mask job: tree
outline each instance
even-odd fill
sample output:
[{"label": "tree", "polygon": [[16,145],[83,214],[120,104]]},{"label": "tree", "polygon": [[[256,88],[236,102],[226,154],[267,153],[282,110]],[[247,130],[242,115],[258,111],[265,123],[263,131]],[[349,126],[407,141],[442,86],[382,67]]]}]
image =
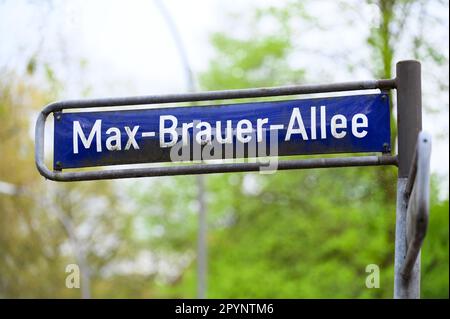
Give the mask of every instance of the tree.
[{"label": "tree", "polygon": [[34,160],[34,145],[32,134],[36,111],[49,102],[55,93],[36,86],[32,78],[4,72],[0,81],[0,180],[12,185],[13,191],[7,194],[0,193],[0,211],[2,218],[0,225],[0,250],[2,257],[0,264],[0,296],[10,298],[43,297],[80,297],[80,291],[76,289],[68,289],[65,285],[65,265],[75,263],[80,266],[82,278],[81,286],[84,298],[90,296],[89,282],[91,278],[94,296],[100,296],[106,292],[98,288],[103,280],[105,269],[111,269],[118,262],[133,253],[133,244],[122,238],[131,237],[132,215],[125,213],[113,184],[106,182],[95,182],[80,184],[57,184],[44,180],[36,170]]}]

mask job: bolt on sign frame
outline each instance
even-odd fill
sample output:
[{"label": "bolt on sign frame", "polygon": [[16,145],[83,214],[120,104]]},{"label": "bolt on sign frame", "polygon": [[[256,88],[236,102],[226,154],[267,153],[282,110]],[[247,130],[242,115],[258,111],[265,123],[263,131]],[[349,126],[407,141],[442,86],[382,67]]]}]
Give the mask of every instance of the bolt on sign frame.
[{"label": "bolt on sign frame", "polygon": [[422,131],[421,66],[418,61],[408,60],[398,62],[396,68],[396,78],[390,79],[311,85],[300,85],[280,87],[217,91],[194,93],[114,98],[59,101],[48,105],[42,110],[37,119],[35,131],[35,160],[38,171],[46,178],[55,181],[80,181],[142,177],[256,171],[260,170],[260,163],[248,163],[199,164],[85,171],[67,172],[56,169],[52,171],[44,164],[44,139],[46,118],[52,113],[57,117],[63,110],[137,105],[253,98],[365,90],[396,90],[397,104],[398,156],[387,153],[380,155],[304,159],[298,160],[279,160],[277,170],[339,167],[392,165],[398,167],[395,248],[394,298],[420,298],[420,249],[427,230],[429,207],[429,172],[431,148],[431,137]]}]

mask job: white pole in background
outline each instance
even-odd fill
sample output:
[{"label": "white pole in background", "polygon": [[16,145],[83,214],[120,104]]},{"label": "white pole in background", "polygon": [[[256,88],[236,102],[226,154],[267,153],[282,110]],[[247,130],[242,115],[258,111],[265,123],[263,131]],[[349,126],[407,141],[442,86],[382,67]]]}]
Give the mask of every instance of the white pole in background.
[{"label": "white pole in background", "polygon": [[[205,190],[205,177],[201,174],[196,176],[197,188],[198,193],[197,197],[199,213],[198,212],[199,221],[197,251],[197,298],[202,299],[206,298],[206,294],[207,254],[207,247],[206,236],[207,232],[206,209],[206,204],[204,196]],[[184,70],[189,92],[196,92],[196,86],[192,70],[190,66],[186,51],[177,28],[169,12],[165,6],[162,0],[154,0],[155,3],[167,24],[176,46],[179,53]]]}]

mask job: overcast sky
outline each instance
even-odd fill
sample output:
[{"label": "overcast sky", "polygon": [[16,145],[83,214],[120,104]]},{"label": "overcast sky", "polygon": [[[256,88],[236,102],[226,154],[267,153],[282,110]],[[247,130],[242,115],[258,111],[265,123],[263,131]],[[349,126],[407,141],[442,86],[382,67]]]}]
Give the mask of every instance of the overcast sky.
[{"label": "overcast sky", "polygon": [[[14,70],[18,73],[24,72],[27,60],[35,54],[39,63],[51,62],[57,76],[65,84],[61,98],[78,98],[84,95],[92,97],[140,95],[146,94],[185,92],[187,88],[180,58],[166,24],[153,0],[119,1],[115,0],[77,1],[12,1],[0,1],[0,70]],[[354,52],[356,65],[369,49],[361,49],[368,34],[367,21],[355,19],[351,28],[345,21],[338,6],[332,1],[311,1],[308,9],[310,14],[320,19],[323,27],[334,25],[329,31],[310,30],[304,34],[305,51],[299,52],[298,66],[306,66],[308,81],[348,81],[370,77],[369,68],[361,66],[351,76],[345,67],[339,67],[339,60],[331,59],[326,54]],[[175,0],[164,0],[181,33],[193,70],[197,74],[207,69],[209,60],[213,57],[214,51],[209,42],[209,37],[213,31],[240,32],[240,24],[234,25],[230,14],[244,14],[257,5],[281,2],[277,1]],[[448,136],[448,93],[436,97],[430,88],[428,97],[441,104],[443,110],[439,116],[425,113],[424,128],[432,132],[434,139],[432,170],[447,177],[445,184],[448,189],[448,169],[449,159]],[[447,28],[429,30],[429,38],[434,38],[448,55],[448,10],[442,11],[439,6],[431,4],[430,11],[435,10],[446,22]],[[364,6],[364,12],[357,13],[369,19],[377,19],[370,6]],[[448,86],[448,70],[443,73]],[[359,1],[348,1],[353,5]],[[406,51],[404,57],[411,58]],[[314,72],[316,64],[318,72]]]}]

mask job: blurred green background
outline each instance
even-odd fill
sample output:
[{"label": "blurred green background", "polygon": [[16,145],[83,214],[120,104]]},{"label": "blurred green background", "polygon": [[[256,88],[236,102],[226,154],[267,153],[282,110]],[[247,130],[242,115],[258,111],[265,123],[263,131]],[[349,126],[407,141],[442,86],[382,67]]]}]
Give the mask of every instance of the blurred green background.
[{"label": "blurred green background", "polygon": [[[57,73],[51,58],[43,59],[32,51],[21,65],[1,61],[0,78],[0,298],[79,298],[83,293],[95,298],[194,298],[197,292],[196,253],[199,204],[195,176],[166,177],[123,181],[56,183],[44,180],[35,170],[33,132],[37,112],[47,103],[64,97],[66,82]],[[208,231],[207,235],[208,255],[207,298],[391,298],[393,293],[396,175],[395,168],[372,167],[278,172],[269,176],[256,173],[218,174],[205,176],[205,191]],[[335,17],[327,18],[309,10],[310,1],[256,4],[244,12],[224,12],[224,26],[220,31],[211,30],[209,44],[213,53],[205,69],[195,73],[200,90],[228,89],[343,80],[333,72],[345,69],[345,80],[352,80],[360,74],[369,74],[371,78],[395,78],[395,62],[404,57],[421,60],[424,70],[424,113],[446,118],[444,129],[433,137],[448,142],[448,12],[444,19],[438,13],[448,9],[448,1],[373,0],[369,1],[335,1]],[[422,298],[449,298],[449,236],[448,175],[433,174],[430,226],[422,251]],[[345,50],[330,51],[325,42],[319,51],[310,51],[306,41],[321,42],[321,34],[339,27],[347,32],[336,36],[349,37],[363,24],[367,29],[365,40],[354,45],[364,53],[365,59],[352,59],[352,53]],[[76,263],[82,270],[82,289],[66,289],[66,265]],[[380,289],[368,289],[365,285],[367,264],[377,264],[380,268]],[[310,58],[315,54],[340,68],[327,69]],[[446,39],[441,43],[429,35],[445,29]],[[396,125],[393,108],[392,133],[395,145]],[[80,59],[78,65],[81,70],[90,60]],[[12,3],[0,3],[0,12]],[[88,87],[82,97],[92,97]],[[192,19],[201,19],[201,9]]]}]

